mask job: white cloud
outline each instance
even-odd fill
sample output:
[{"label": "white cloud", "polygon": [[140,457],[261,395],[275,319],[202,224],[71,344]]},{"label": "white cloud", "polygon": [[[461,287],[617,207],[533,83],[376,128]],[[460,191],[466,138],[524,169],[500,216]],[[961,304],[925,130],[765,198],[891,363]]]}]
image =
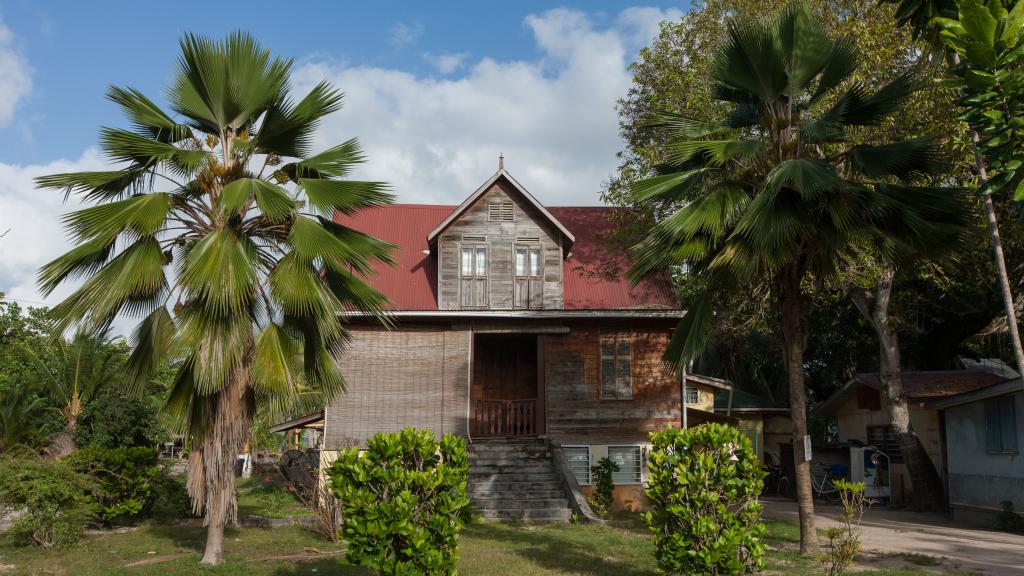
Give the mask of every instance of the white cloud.
[{"label": "white cloud", "polygon": [[0,21],[0,80],[0,124],[0,129],[10,124],[17,106],[28,96],[32,87],[32,71],[28,62],[15,47],[15,36],[9,28]]},{"label": "white cloud", "polygon": [[390,33],[390,43],[398,49],[407,45],[414,44],[421,36],[423,32],[423,26],[420,24],[410,24],[399,22],[392,26]]},{"label": "white cloud", "polygon": [[442,53],[438,54],[426,53],[423,56],[425,60],[439,72],[443,75],[448,75],[463,67],[468,55],[467,53]]},{"label": "white cloud", "polygon": [[624,10],[619,14],[616,20],[618,25],[626,32],[634,45],[639,46],[647,46],[658,35],[661,22],[665,20],[678,20],[684,16],[685,12],[674,8],[663,10],[651,7],[632,7]]},{"label": "white cloud", "polygon": [[[5,292],[7,297],[31,301],[45,301],[35,285],[35,270],[71,247],[61,223],[61,215],[79,206],[75,197],[71,197],[65,205],[62,192],[35,189],[33,179],[38,176],[55,173],[102,169],[105,163],[94,150],[89,150],[76,160],[57,160],[44,165],[19,166],[0,163],[0,233],[8,231],[6,236],[0,240],[0,292]],[[56,303],[73,290],[75,286],[62,286],[44,302],[51,304]]]},{"label": "white cloud", "polygon": [[621,148],[614,102],[627,92],[631,80],[626,69],[641,33],[653,35],[659,13],[669,19],[677,16],[652,9],[622,12],[609,27],[599,28],[582,12],[559,9],[528,17],[525,21],[542,56],[530,61],[498,61],[486,58],[470,64],[461,78],[422,77],[396,70],[310,60],[296,70],[296,84],[301,92],[325,77],[346,92],[346,108],[326,120],[317,137],[322,148],[358,135],[368,156],[368,163],[360,169],[360,176],[390,182],[401,201],[458,203],[496,170],[498,153],[505,152],[507,169],[545,204],[597,204],[602,182],[616,169],[615,153]]}]

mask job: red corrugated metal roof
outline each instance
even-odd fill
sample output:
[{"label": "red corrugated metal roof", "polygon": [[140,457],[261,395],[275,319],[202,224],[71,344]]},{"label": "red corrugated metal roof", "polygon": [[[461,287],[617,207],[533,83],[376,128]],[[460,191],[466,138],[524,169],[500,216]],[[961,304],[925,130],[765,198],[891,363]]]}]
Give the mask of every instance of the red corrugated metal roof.
[{"label": "red corrugated metal roof", "polygon": [[[570,256],[564,260],[564,307],[568,310],[669,309],[678,307],[668,276],[650,278],[631,288],[625,275],[630,261],[623,250],[614,248],[604,241],[616,230],[616,223],[609,218],[614,209],[603,207],[549,207],[548,210],[577,238],[570,250]],[[436,260],[429,252],[426,236],[457,207],[448,205],[391,204],[361,211],[354,215],[337,215],[336,222],[396,245],[395,267],[379,266],[376,274],[369,279],[370,284],[389,298],[397,310],[437,310]]]}]

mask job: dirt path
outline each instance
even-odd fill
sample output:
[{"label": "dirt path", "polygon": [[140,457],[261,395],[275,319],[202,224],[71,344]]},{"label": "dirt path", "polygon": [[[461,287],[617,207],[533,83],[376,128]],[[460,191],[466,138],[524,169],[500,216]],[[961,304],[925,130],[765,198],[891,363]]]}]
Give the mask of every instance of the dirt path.
[{"label": "dirt path", "polygon": [[[924,555],[942,559],[942,567],[948,570],[974,572],[988,576],[1024,575],[1024,536],[969,528],[956,524],[941,516],[880,509],[872,509],[865,514],[862,525],[862,549],[867,554],[874,553],[882,555],[907,554]],[[788,500],[770,499],[765,502],[765,516],[797,521],[796,503]],[[834,518],[838,512],[837,506],[816,503],[815,515],[818,529],[838,525]]]}]

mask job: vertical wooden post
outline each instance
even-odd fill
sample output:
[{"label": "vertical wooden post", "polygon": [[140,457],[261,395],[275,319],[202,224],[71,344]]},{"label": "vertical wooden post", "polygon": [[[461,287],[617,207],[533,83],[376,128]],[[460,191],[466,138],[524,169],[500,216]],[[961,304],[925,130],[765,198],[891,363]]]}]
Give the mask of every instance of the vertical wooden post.
[{"label": "vertical wooden post", "polygon": [[545,357],[544,353],[545,335],[540,334],[536,336],[537,344],[537,394],[535,414],[536,420],[536,431],[538,435],[544,435],[546,432],[546,408]]}]

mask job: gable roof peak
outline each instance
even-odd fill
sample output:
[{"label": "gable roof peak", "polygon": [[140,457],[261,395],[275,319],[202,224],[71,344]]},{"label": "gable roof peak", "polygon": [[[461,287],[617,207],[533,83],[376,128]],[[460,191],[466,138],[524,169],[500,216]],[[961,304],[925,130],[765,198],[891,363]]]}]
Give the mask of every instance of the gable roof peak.
[{"label": "gable roof peak", "polygon": [[504,168],[504,158],[502,154],[499,158],[499,169],[472,194],[449,214],[437,227],[428,234],[427,239],[428,245],[432,245],[440,234],[453,222],[467,210],[500,178],[504,178],[524,199],[538,210],[544,217],[551,224],[571,243],[575,242],[575,236],[562,224],[531,194],[510,175]]}]

